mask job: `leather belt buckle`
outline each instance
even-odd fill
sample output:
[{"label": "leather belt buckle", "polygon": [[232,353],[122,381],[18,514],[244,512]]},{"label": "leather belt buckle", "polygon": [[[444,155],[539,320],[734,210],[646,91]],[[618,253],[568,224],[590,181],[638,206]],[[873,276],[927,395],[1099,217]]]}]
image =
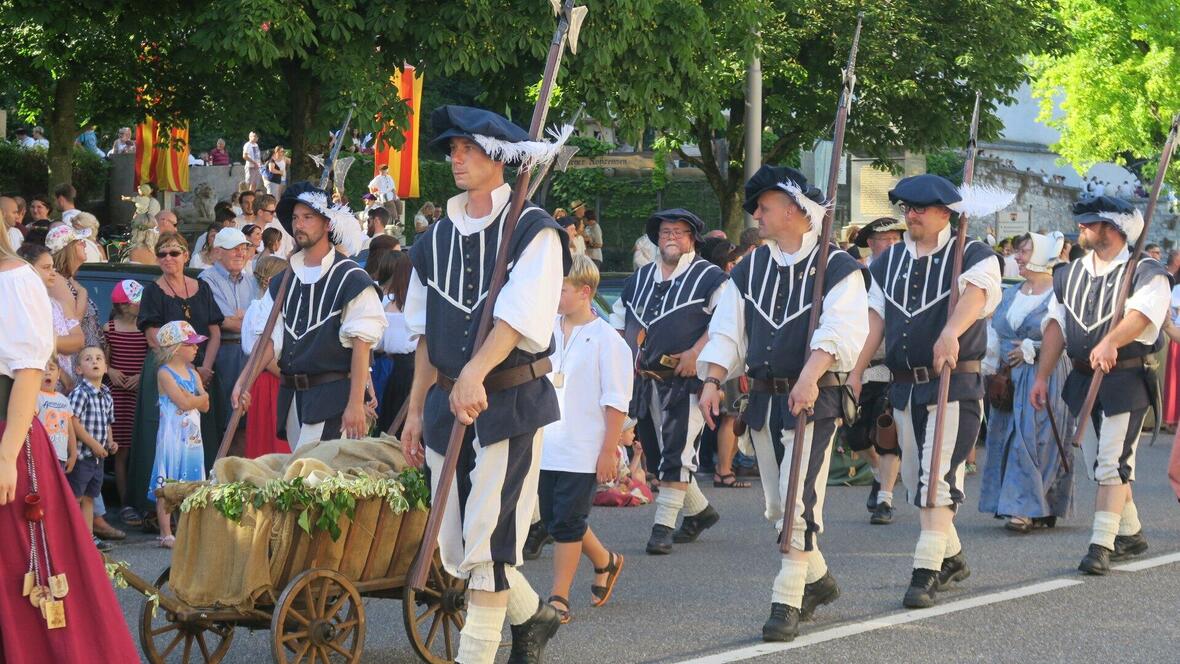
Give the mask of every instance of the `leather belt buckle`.
[{"label": "leather belt buckle", "polygon": [[297,391],[307,391],[310,387],[309,376],[306,374],[295,374],[291,376],[294,387]]},{"label": "leather belt buckle", "polygon": [[917,367],[912,370],[915,384],[925,384],[930,382],[930,378],[929,369],[926,367]]},{"label": "leather belt buckle", "polygon": [[661,355],[659,360],[659,364],[670,369],[676,369],[679,363],[679,359],[668,355]]}]

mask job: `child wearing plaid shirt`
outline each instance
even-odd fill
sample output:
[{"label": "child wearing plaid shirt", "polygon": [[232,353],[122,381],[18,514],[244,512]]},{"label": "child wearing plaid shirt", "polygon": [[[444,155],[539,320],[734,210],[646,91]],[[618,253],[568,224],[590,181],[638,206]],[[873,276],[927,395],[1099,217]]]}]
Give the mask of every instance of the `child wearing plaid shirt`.
[{"label": "child wearing plaid shirt", "polygon": [[77,437],[82,443],[75,466],[66,478],[79,501],[87,528],[93,530],[93,519],[94,499],[100,495],[103,481],[103,459],[117,451],[118,447],[113,439],[111,427],[114,420],[114,404],[111,392],[102,382],[107,370],[104,350],[95,346],[88,346],[79,353],[76,367],[80,379],[70,395],[70,401],[77,424]]}]

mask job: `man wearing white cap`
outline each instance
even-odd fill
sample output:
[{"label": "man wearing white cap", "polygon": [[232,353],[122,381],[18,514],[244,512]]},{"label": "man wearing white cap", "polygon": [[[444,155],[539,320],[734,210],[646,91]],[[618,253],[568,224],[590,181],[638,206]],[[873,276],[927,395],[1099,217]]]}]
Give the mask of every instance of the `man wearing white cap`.
[{"label": "man wearing white cap", "polygon": [[[242,349],[241,341],[242,323],[245,311],[257,296],[257,284],[244,269],[248,264],[252,246],[248,238],[237,228],[227,227],[218,232],[214,240],[215,263],[201,273],[199,278],[208,284],[213,293],[215,302],[225,317],[221,325],[221,346],[215,361],[214,372],[223,394],[230,394],[245,365],[246,357]],[[215,415],[222,421],[227,421],[231,413],[227,400],[222,399],[214,405],[221,406]],[[241,427],[235,435],[235,448],[239,447],[244,430],[244,419]]]},{"label": "man wearing white cap", "polygon": [[1049,399],[1048,380],[1064,350],[1074,365],[1065,381],[1062,396],[1073,415],[1078,417],[1096,368],[1105,373],[1082,445],[1087,474],[1099,484],[1090,548],[1078,567],[1083,573],[1102,575],[1109,573],[1111,561],[1143,553],[1147,548],[1130,487],[1135,478],[1136,450],[1155,378],[1144,359],[1154,352],[1170,302],[1170,282],[1165,267],[1152,257],[1140,256],[1134,268],[1131,287],[1120,322],[1111,329],[1116,296],[1122,285],[1132,253],[1129,244],[1137,241],[1145,225],[1139,210],[1125,200],[1101,196],[1076,203],[1073,210],[1079,229],[1079,244],[1089,251],[1082,257],[1053,271],[1053,295],[1046,319],[1038,374],[1029,399],[1037,409],[1044,408]]}]

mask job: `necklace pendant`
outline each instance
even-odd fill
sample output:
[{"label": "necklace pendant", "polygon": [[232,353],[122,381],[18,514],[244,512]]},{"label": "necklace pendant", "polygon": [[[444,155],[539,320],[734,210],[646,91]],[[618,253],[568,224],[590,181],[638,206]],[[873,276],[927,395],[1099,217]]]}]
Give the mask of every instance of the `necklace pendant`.
[{"label": "necklace pendant", "polygon": [[564,388],[565,378],[564,373],[560,372],[556,372],[552,374],[551,380],[555,388]]},{"label": "necklace pendant", "polygon": [[22,597],[29,597],[31,593],[36,585],[35,577],[35,573],[30,570],[23,576]]},{"label": "necklace pendant", "polygon": [[58,629],[66,627],[66,621],[63,601],[50,599],[42,603],[41,610],[49,630]]},{"label": "necklace pendant", "polygon": [[65,573],[60,573],[49,578],[49,588],[53,598],[58,599],[64,598],[69,593],[69,585]]}]

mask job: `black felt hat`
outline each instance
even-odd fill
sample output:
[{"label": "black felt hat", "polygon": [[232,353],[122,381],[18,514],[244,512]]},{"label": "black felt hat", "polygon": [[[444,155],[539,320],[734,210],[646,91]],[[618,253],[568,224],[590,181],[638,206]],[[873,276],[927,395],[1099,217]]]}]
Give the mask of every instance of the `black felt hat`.
[{"label": "black felt hat", "polygon": [[854,241],[855,246],[867,249],[870,236],[875,233],[888,232],[904,232],[907,228],[904,222],[892,217],[881,217],[871,222],[857,231]]},{"label": "black felt hat", "polygon": [[666,221],[679,221],[687,223],[692,227],[694,236],[694,243],[702,242],[705,229],[704,223],[696,214],[681,208],[674,208],[655,212],[648,219],[646,223],[646,234],[651,241],[658,246],[658,237],[661,224]]},{"label": "black felt hat", "polygon": [[308,181],[300,181],[292,184],[286,188],[277,204],[275,213],[283,227],[290,236],[294,234],[292,222],[294,207],[297,203],[303,203],[328,219],[331,206],[331,201],[327,192]]},{"label": "black felt hat", "polygon": [[949,207],[961,201],[962,197],[957,187],[951,182],[945,178],[934,174],[922,174],[901,179],[888,194],[890,202],[894,204],[902,202],[918,206],[942,205]]},{"label": "black felt hat", "polygon": [[[759,197],[768,190],[780,190],[792,195],[791,189],[796,189],[809,200],[821,206],[825,205],[825,198],[823,193],[817,188],[810,185],[804,175],[795,168],[769,165],[764,165],[745,183],[745,199],[743,207],[747,213],[753,214],[756,209]],[[804,204],[796,200],[806,210]]]},{"label": "black felt hat", "polygon": [[1144,221],[1138,209],[1128,201],[1110,196],[1099,196],[1080,200],[1073,205],[1074,221],[1079,224],[1088,224],[1102,222],[1108,223],[1118,229],[1130,243],[1136,242],[1144,226]]}]

